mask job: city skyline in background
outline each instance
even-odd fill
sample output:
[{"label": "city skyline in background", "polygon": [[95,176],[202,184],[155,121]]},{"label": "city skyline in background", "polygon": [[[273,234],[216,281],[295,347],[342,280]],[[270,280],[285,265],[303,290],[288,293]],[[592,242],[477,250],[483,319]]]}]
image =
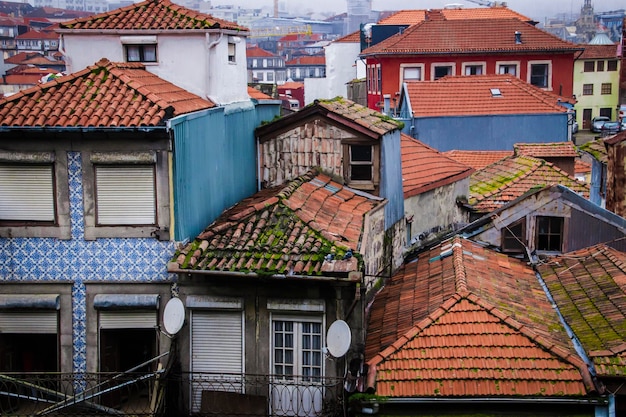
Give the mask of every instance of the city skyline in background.
[{"label": "city skyline in background", "polygon": [[[504,2],[509,8],[527,16],[543,24],[547,18],[552,18],[559,14],[579,14],[585,0],[509,0]],[[449,0],[372,0],[372,10],[403,10],[437,8],[441,8],[451,4],[459,4],[466,8],[480,7],[489,1]],[[280,0],[281,8],[293,14],[300,15],[306,15],[312,13],[344,13],[347,9],[347,0],[316,0],[314,8],[309,2],[305,3],[297,0]],[[249,8],[273,7],[273,0],[214,0],[210,2],[213,6],[222,5],[231,5]],[[623,0],[592,0],[595,12],[602,12],[622,9],[626,8]]]}]

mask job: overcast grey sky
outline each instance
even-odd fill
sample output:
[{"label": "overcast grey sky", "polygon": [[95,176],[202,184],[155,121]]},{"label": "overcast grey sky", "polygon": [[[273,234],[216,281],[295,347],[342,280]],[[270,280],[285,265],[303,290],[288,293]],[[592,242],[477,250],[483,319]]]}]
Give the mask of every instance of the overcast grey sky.
[{"label": "overcast grey sky", "polygon": [[[560,13],[574,14],[579,13],[585,0],[507,0],[508,7],[538,21],[543,23],[547,17],[552,17]],[[465,0],[373,0],[373,10],[380,10],[420,9],[441,8],[447,4],[456,3],[463,4],[464,7],[481,7],[478,3]],[[339,13],[346,11],[346,0],[279,0],[286,3],[287,11],[303,15],[308,11],[321,12],[331,11]],[[592,0],[594,11],[599,12],[621,9],[626,9],[626,2],[622,0]],[[245,7],[254,7],[265,6],[272,7],[274,0],[212,0],[212,4],[233,4]]]}]

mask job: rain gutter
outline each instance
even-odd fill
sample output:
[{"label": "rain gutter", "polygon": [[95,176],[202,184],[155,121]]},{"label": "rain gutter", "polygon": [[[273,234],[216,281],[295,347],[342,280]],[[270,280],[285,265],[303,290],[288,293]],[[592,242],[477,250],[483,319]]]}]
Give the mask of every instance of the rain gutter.
[{"label": "rain gutter", "polygon": [[492,404],[496,403],[509,404],[525,404],[540,403],[561,404],[566,405],[570,404],[607,405],[610,401],[605,398],[560,398],[546,397],[524,398],[514,398],[508,397],[504,398],[494,397],[483,397],[479,398],[390,398],[386,398],[383,403],[388,404],[439,404],[443,403],[450,404],[466,404],[487,403]]}]

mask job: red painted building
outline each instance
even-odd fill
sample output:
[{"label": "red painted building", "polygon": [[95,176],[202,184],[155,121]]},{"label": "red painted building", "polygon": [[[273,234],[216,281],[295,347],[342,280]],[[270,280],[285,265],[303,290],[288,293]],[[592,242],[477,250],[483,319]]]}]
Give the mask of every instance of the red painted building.
[{"label": "red painted building", "polygon": [[573,96],[573,62],[584,49],[537,28],[533,24],[514,18],[504,18],[447,20],[441,13],[426,13],[426,20],[408,27],[370,47],[363,50],[360,56],[366,60],[367,72],[368,107],[377,110],[383,109],[384,95],[390,95],[392,108],[399,94],[403,80],[434,80],[449,75],[513,74],[533,85],[567,98]]}]

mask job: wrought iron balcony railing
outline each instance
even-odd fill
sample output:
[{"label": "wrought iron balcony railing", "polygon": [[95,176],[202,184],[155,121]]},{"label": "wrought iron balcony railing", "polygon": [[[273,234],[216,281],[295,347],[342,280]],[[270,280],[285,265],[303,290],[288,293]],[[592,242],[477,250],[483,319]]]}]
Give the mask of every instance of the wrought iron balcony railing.
[{"label": "wrought iron balcony railing", "polygon": [[344,416],[343,383],[342,378],[238,374],[178,373],[159,371],[154,372],[113,374],[109,373],[70,374],[66,373],[0,373],[0,416],[93,416],[100,415],[133,416],[273,416],[336,417]]}]

